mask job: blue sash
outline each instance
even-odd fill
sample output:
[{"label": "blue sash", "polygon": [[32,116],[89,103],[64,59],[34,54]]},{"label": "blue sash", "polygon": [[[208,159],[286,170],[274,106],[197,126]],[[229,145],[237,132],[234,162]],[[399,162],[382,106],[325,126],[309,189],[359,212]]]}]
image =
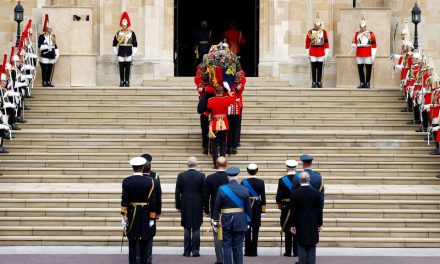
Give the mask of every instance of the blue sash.
[{"label": "blue sash", "polygon": [[289,179],[287,175],[283,177],[282,176],[282,180],[286,186],[289,190],[291,192],[293,191],[292,184],[292,183]]},{"label": "blue sash", "polygon": [[[224,185],[220,187],[220,188],[231,201],[239,208],[244,208],[244,202],[231,190],[229,186],[225,185]],[[251,219],[245,212],[247,222],[250,222],[251,220]]]},{"label": "blue sash", "polygon": [[247,179],[246,179],[242,181],[243,185],[248,189],[252,197],[256,197],[260,196],[258,194],[250,184]]}]

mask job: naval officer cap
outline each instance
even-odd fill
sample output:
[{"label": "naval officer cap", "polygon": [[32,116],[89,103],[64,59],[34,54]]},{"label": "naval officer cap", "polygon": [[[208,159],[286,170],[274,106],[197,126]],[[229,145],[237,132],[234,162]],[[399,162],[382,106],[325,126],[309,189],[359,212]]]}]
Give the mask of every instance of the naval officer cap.
[{"label": "naval officer cap", "polygon": [[309,162],[313,161],[314,157],[313,159],[313,156],[306,154],[304,154],[300,156],[300,160],[303,162]]},{"label": "naval officer cap", "polygon": [[226,174],[231,177],[235,177],[236,176],[240,173],[240,169],[236,167],[230,167],[226,170]]},{"label": "naval officer cap", "polygon": [[150,154],[146,153],[146,154],[141,155],[141,157],[145,158],[148,162],[151,162],[152,160],[152,156]]},{"label": "naval officer cap", "polygon": [[295,160],[286,160],[285,163],[286,167],[291,168],[296,168],[298,166],[298,162]]},{"label": "naval officer cap", "polygon": [[142,166],[146,164],[147,160],[145,158],[141,157],[134,157],[136,158],[132,158],[129,163],[130,163],[131,166]]},{"label": "naval officer cap", "polygon": [[257,164],[253,163],[252,163],[248,165],[247,170],[254,171],[254,170],[258,170],[258,168]]}]

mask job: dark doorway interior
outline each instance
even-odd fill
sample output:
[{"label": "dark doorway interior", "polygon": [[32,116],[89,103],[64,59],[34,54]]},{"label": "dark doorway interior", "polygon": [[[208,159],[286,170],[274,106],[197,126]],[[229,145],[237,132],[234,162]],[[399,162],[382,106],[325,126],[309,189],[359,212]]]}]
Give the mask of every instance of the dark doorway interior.
[{"label": "dark doorway interior", "polygon": [[229,27],[231,22],[236,21],[246,40],[246,44],[242,48],[241,53],[241,62],[247,76],[258,76],[258,52],[259,48],[258,43],[259,35],[259,0],[175,0],[175,11],[174,54],[175,76],[194,76],[196,64],[194,58],[193,46],[194,44],[194,32],[199,27],[202,20],[206,20],[212,32],[212,43],[217,45],[223,38],[223,34]]}]

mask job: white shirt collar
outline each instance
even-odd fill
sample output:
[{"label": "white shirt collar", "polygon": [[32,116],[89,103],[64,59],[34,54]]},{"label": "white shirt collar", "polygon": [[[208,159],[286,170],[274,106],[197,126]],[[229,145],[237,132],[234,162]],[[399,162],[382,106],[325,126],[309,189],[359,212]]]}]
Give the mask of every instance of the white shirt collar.
[{"label": "white shirt collar", "polygon": [[308,183],[301,183],[301,186],[310,186],[310,184]]},{"label": "white shirt collar", "polygon": [[133,174],[133,175],[142,176],[143,176],[143,173],[141,172],[136,172],[134,173]]}]

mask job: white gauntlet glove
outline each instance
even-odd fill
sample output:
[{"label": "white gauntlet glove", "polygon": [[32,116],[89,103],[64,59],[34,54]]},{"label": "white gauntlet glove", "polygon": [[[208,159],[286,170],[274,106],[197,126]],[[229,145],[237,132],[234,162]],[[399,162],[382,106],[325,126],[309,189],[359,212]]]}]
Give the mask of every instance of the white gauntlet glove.
[{"label": "white gauntlet glove", "polygon": [[118,53],[118,47],[116,46],[114,46],[113,49],[115,55],[119,54]]},{"label": "white gauntlet glove", "polygon": [[124,218],[121,220],[121,223],[122,227],[126,227],[127,225],[127,223]]},{"label": "white gauntlet glove", "polygon": [[228,83],[229,82],[223,81],[223,85],[227,90],[229,93],[231,91],[230,87]]},{"label": "white gauntlet glove", "polygon": [[150,220],[149,223],[149,227],[152,227],[154,224],[154,220]]}]

